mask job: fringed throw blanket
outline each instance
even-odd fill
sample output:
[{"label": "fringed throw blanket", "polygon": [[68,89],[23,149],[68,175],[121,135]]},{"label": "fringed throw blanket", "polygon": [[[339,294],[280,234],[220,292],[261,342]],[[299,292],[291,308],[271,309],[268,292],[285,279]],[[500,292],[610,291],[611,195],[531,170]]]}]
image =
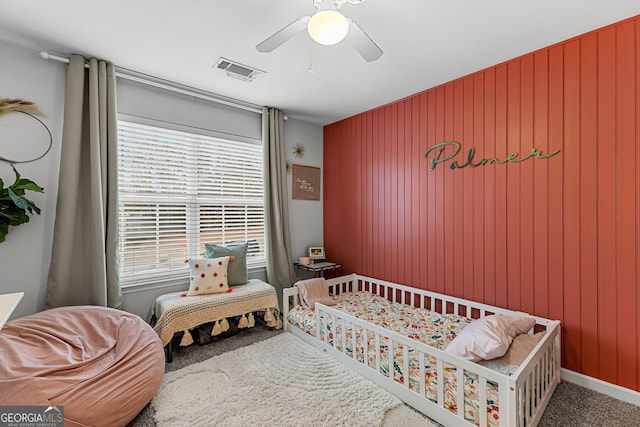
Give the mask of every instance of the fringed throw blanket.
[{"label": "fringed throw blanket", "polygon": [[298,289],[301,303],[305,309],[315,310],[315,306],[316,302],[329,306],[335,305],[336,303],[329,294],[324,278],[314,278],[300,281],[299,281],[294,284]]},{"label": "fringed throw blanket", "polygon": [[185,331],[180,346],[190,345],[193,341],[189,330],[205,323],[215,322],[211,335],[217,335],[229,329],[227,318],[241,316],[237,327],[242,328],[255,326],[253,312],[265,312],[264,319],[269,327],[282,328],[282,322],[279,318],[279,311],[276,291],[273,286],[257,279],[251,279],[248,284],[233,286],[233,292],[182,297],[180,292],[166,294],[156,298],[152,310],[152,325],[162,341],[162,346],[167,345],[176,332]]}]

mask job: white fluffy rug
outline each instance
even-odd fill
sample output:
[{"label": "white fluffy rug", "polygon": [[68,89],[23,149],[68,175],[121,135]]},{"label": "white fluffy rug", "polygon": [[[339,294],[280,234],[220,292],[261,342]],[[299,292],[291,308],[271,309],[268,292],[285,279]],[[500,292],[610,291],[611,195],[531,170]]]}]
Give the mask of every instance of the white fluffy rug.
[{"label": "white fluffy rug", "polygon": [[158,427],[200,426],[243,427],[248,425],[259,426],[374,426],[397,425],[399,419],[402,426],[430,426],[434,424],[403,405],[399,400],[329,356],[288,333],[283,333],[267,340],[216,356],[208,360],[165,374],[161,387],[151,404],[155,411],[154,417]]}]

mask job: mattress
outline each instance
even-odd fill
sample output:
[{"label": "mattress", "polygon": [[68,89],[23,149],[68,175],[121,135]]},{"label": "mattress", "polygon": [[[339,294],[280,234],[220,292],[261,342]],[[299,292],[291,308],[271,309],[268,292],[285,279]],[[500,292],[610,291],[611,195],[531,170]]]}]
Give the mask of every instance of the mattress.
[{"label": "mattress", "polygon": [[[443,314],[391,301],[371,293],[361,291],[352,293],[344,293],[333,297],[336,302],[335,309],[433,347],[443,350],[472,319],[467,317],[453,314]],[[407,377],[401,362],[404,349],[402,344],[394,343],[391,348],[386,338],[381,338],[379,350],[380,356],[380,372],[389,377],[389,355],[393,356],[394,380],[403,384],[409,380],[409,388],[420,393],[420,363],[417,352],[409,348],[409,372]],[[353,357],[353,334],[352,327],[347,327],[346,349],[345,347],[342,321],[334,325],[333,320],[321,317],[320,337],[327,341],[338,349]],[[467,420],[479,424],[479,400],[478,379],[476,375],[464,373],[464,413]],[[288,314],[286,321],[312,335],[316,335],[315,311],[296,306]],[[429,355],[424,356],[426,398],[437,402],[438,385],[437,360]],[[457,412],[456,384],[457,380],[456,369],[444,366],[444,405],[453,412]],[[489,425],[498,425],[499,421],[498,389],[490,383],[487,389],[487,406]],[[367,337],[367,363],[370,368],[376,369],[376,345],[374,335],[370,332]],[[359,361],[363,362],[364,333],[362,328],[356,327],[356,354]]]}]

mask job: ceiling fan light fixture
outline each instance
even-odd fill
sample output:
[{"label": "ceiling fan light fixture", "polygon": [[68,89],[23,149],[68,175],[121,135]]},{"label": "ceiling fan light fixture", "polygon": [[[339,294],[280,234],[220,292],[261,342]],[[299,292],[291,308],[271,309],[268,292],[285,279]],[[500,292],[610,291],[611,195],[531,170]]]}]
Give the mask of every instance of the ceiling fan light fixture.
[{"label": "ceiling fan light fixture", "polygon": [[311,38],[318,43],[324,45],[335,45],[345,38],[349,31],[349,23],[345,16],[335,10],[326,9],[318,12],[311,17],[307,26],[307,30]]}]

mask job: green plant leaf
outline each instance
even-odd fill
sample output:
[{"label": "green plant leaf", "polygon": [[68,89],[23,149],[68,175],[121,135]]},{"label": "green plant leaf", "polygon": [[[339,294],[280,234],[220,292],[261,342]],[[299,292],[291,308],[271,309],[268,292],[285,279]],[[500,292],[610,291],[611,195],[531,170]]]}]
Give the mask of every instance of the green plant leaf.
[{"label": "green plant leaf", "polygon": [[28,206],[27,210],[31,213],[33,214],[34,210],[38,215],[41,213],[41,210],[31,201],[27,199],[23,199],[26,200],[29,206]]},{"label": "green plant leaf", "polygon": [[0,243],[4,242],[8,233],[9,224],[7,223],[0,223]]},{"label": "green plant leaf", "polygon": [[8,218],[4,222],[8,221],[10,225],[15,226],[29,221],[29,217],[26,214],[25,210],[17,207],[13,204],[8,209],[3,209],[2,213],[4,218],[0,218],[1,219]]},{"label": "green plant leaf", "polygon": [[34,182],[30,180],[26,179],[20,179],[20,181],[16,184],[11,187],[15,190],[14,191],[18,189],[23,190],[28,190],[41,193],[44,192],[44,188],[41,187]]},{"label": "green plant leaf", "polygon": [[43,192],[44,189],[31,180],[21,178],[20,175],[13,165],[11,166],[16,176],[15,182],[10,186],[4,189],[4,182],[0,179],[0,243],[4,242],[10,226],[16,226],[30,221],[30,217],[27,212],[31,214],[35,213],[40,214],[41,210],[30,200],[24,197],[26,191]]},{"label": "green plant leaf", "polygon": [[0,211],[0,223],[2,223],[10,221],[14,219],[14,216],[9,213],[8,213],[5,211]]},{"label": "green plant leaf", "polygon": [[16,195],[21,197],[24,196],[25,192],[24,190],[20,189],[16,189],[12,187],[8,187],[7,190],[11,189]]},{"label": "green plant leaf", "polygon": [[15,181],[13,185],[15,185],[19,182],[20,178],[20,174],[19,173],[13,164],[12,163],[12,168],[15,174]]},{"label": "green plant leaf", "polygon": [[27,222],[29,222],[30,218],[29,217],[24,211],[20,211],[17,215],[13,215],[12,219],[10,220],[9,225],[13,226],[17,226]]},{"label": "green plant leaf", "polygon": [[7,190],[10,198],[16,206],[22,209],[27,209],[29,205],[27,201],[22,198],[18,195],[9,187]]}]

